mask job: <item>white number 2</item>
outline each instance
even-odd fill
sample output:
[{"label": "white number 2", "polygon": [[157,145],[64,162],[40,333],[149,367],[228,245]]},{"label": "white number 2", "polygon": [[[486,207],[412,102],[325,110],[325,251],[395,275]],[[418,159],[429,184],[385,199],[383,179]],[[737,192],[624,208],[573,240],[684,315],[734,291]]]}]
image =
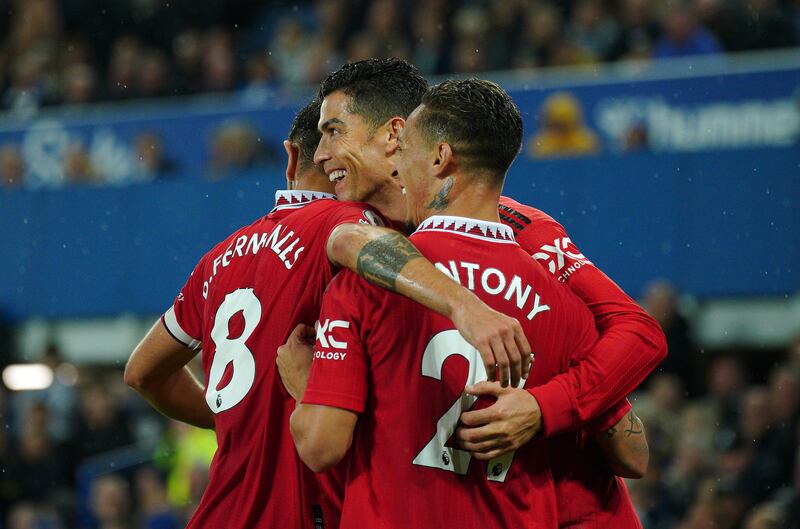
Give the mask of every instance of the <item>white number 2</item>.
[{"label": "white number 2", "polygon": [[[466,474],[472,457],[469,452],[445,445],[455,430],[462,412],[474,404],[478,397],[463,393],[437,422],[436,432],[433,437],[417,455],[412,464],[440,469],[462,475]],[[485,368],[477,350],[464,340],[457,330],[449,330],[438,333],[430,340],[423,354],[422,363],[422,375],[438,380],[442,380],[442,368],[446,359],[452,355],[460,355],[469,362],[469,370],[466,385],[471,385],[488,379]],[[491,460],[487,467],[487,478],[492,481],[504,482],[514,456],[513,452]],[[521,381],[520,386],[525,382]]]},{"label": "white number 2", "polygon": [[[243,400],[253,385],[255,378],[255,359],[245,343],[253,333],[261,318],[261,304],[251,288],[242,288],[228,294],[218,308],[214,320],[214,325],[210,335],[216,347],[209,374],[206,395],[207,404],[215,414],[231,408]],[[244,319],[244,329],[240,336],[233,339],[229,338],[229,323],[232,317],[241,311]],[[230,382],[220,389],[216,389],[225,373],[227,366],[232,363],[233,372]]]}]

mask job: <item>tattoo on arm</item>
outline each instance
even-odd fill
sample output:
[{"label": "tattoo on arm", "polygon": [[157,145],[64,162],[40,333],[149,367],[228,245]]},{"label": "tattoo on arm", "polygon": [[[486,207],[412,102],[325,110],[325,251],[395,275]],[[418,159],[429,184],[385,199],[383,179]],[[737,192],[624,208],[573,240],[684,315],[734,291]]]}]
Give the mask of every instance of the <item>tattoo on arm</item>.
[{"label": "tattoo on arm", "polygon": [[625,437],[629,437],[632,435],[638,435],[643,433],[642,423],[637,418],[632,410],[628,415],[629,424],[628,428],[625,429],[623,433]]},{"label": "tattoo on arm", "polygon": [[448,206],[449,202],[447,198],[454,184],[454,176],[448,176],[442,187],[432,200],[428,205],[427,208],[439,211],[443,210]]},{"label": "tattoo on arm", "polygon": [[398,233],[390,233],[375,239],[365,244],[357,258],[356,269],[357,273],[372,283],[388,290],[395,291],[397,277],[404,266],[409,262],[422,256],[417,249],[404,237]]}]

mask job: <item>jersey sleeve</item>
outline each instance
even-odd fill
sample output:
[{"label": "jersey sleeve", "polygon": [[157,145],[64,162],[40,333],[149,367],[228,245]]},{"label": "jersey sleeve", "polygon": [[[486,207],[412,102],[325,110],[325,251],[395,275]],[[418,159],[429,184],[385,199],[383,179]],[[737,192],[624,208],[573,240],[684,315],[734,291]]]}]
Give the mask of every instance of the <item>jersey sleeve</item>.
[{"label": "jersey sleeve", "polygon": [[346,269],[332,280],[324,295],[317,328],[314,358],[302,403],[338,407],[358,413],[363,412],[368,388],[368,363],[364,337],[368,331],[369,323],[364,315],[370,313],[367,285],[361,278]]},{"label": "jersey sleeve", "polygon": [[537,234],[523,239],[534,248],[523,246],[540,263],[581,298],[593,314],[600,336],[594,346],[573,361],[569,369],[543,385],[530,390],[539,403],[542,413],[544,435],[551,436],[581,427],[602,426],[624,414],[616,406],[641,384],[665,357],[667,353],[665,337],[658,323],[609,278],[588,261],[576,248],[561,225],[549,218],[526,230]]},{"label": "jersey sleeve", "polygon": [[621,420],[632,408],[632,406],[627,398],[615,404],[609,409],[601,414],[595,419],[585,425],[585,429],[588,433],[593,434],[607,431]]},{"label": "jersey sleeve", "polygon": [[560,281],[568,283],[583,270],[595,267],[581,252],[559,223],[542,212],[539,211],[534,224],[524,229],[518,234],[517,241],[523,249],[541,264]]},{"label": "jersey sleeve", "polygon": [[162,322],[169,333],[178,341],[191,348],[195,349],[200,346],[202,339],[202,311],[203,291],[203,266],[205,262],[205,256],[195,268],[187,281],[175,299],[172,306],[162,315]]},{"label": "jersey sleeve", "polygon": [[354,223],[361,224],[367,224],[375,226],[386,226],[388,223],[379,212],[367,204],[359,203],[342,203],[328,218],[327,230],[325,235],[326,239],[335,228],[342,224]]}]

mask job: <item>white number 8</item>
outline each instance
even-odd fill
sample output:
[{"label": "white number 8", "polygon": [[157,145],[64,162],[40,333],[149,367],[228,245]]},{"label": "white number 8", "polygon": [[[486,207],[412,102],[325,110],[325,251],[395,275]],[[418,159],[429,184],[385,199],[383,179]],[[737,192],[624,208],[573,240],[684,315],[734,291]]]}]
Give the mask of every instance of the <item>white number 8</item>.
[{"label": "white number 8", "polygon": [[[212,330],[210,336],[216,347],[209,374],[205,397],[208,405],[215,414],[231,408],[243,400],[253,385],[255,378],[255,358],[245,343],[251,336],[261,319],[261,305],[252,288],[243,288],[227,294],[216,313]],[[240,311],[244,319],[244,329],[239,337],[232,339],[228,336],[230,319]],[[233,372],[230,382],[219,390],[216,389],[230,363],[232,363]]]},{"label": "white number 8", "polygon": [[[474,404],[478,397],[463,393],[437,422],[436,432],[432,438],[413,460],[413,464],[440,469],[462,475],[466,474],[472,457],[469,452],[444,445],[455,430],[462,412]],[[442,368],[446,359],[452,355],[460,355],[469,361],[469,371],[466,384],[471,385],[488,379],[485,368],[477,350],[468,343],[457,330],[446,330],[435,335],[428,344],[423,354],[422,363],[422,375],[438,380],[442,379]],[[513,452],[489,461],[487,468],[487,480],[504,482],[514,457]],[[518,387],[525,385],[523,380]]]}]

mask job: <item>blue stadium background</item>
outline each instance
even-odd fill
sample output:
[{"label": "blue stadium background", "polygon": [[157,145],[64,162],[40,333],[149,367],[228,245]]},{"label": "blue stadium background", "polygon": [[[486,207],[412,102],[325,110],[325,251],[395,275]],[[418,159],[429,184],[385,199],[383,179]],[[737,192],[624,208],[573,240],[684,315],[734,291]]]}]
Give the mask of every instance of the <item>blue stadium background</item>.
[{"label": "blue stadium background", "polygon": [[[114,92],[115,56],[131,41],[101,32],[102,18],[76,23],[77,4],[38,0],[26,6],[12,2],[0,24],[9,30],[0,63],[4,110],[0,122],[0,364],[43,362],[56,376],[47,390],[0,392],[0,527],[180,528],[202,492],[214,437],[161,418],[121,384],[121,369],[131,347],[174,296],[201,255],[219,239],[270,210],[274,192],[285,183],[282,142],[295,111],[311,97],[317,77],[367,47],[374,55],[402,55],[426,65],[431,80],[477,74],[501,82],[524,113],[525,144],[507,179],[505,194],[548,212],[562,223],[583,253],[649,309],[664,325],[671,347],[670,359],[631,400],[647,427],[653,458],[648,476],[628,486],[645,528],[800,528],[800,469],[796,470],[800,405],[800,104],[800,52],[796,49],[739,53],[758,23],[731,35],[703,10],[712,4],[744,18],[753,8],[718,1],[675,4],[696,18],[697,47],[709,33],[718,41],[714,50],[666,53],[674,7],[649,8],[648,20],[655,28],[649,48],[611,57],[612,39],[579,17],[586,3],[612,32],[628,32],[637,2],[515,2],[510,4],[558,26],[547,54],[531,49],[535,62],[499,60],[476,11],[501,24],[499,2],[441,2],[445,36],[438,56],[428,53],[412,3],[350,2],[285,3],[209,2],[209,12],[220,14],[224,31],[208,20],[191,19],[174,39],[201,34],[212,57],[226,46],[244,80],[148,91],[143,84],[127,95]],[[295,46],[299,26],[309,43],[329,25],[325,9],[365,7],[365,20],[330,50],[316,77],[292,77],[278,46]],[[595,149],[581,153],[538,153],[535,138],[548,128],[547,105],[566,94],[574,100],[579,125],[597,138]],[[47,81],[25,85],[25,68],[36,63],[37,46],[20,49],[20,12],[45,21],[36,39],[95,49],[87,58],[65,63],[60,78],[45,60],[37,71],[42,80],[55,75],[62,87],[50,94]],[[139,64],[179,70],[178,43],[166,60],[158,36],[172,29],[157,26],[151,42],[143,35],[164,4],[137,24]],[[411,27],[395,41],[377,38],[387,15],[401,16]],[[798,3],[763,2],[783,12],[785,20],[800,20]],[[62,6],[61,23],[37,12],[35,5]],[[475,39],[486,45],[487,54],[460,55]],[[763,30],[748,48],[768,48]],[[266,81],[250,64],[270,63]],[[111,88],[100,89],[104,75]]]}]

